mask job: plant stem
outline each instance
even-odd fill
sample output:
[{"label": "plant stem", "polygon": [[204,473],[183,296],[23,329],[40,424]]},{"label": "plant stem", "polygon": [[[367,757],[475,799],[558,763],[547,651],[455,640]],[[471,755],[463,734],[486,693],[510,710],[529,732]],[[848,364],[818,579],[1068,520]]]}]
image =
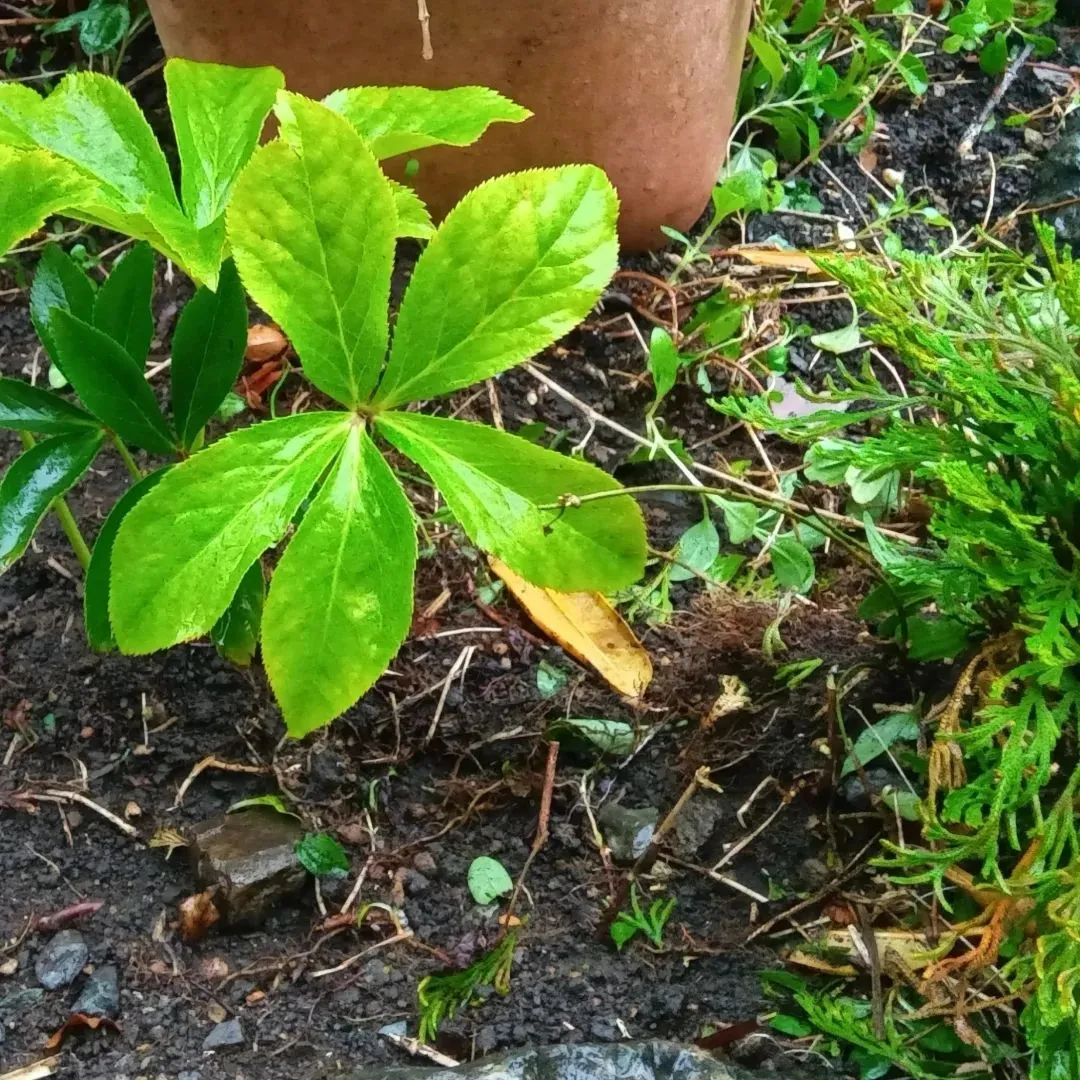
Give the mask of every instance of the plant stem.
[{"label": "plant stem", "polygon": [[[55,499],[52,507],[74,552],[84,572],[88,569],[91,556],[90,550],[65,499],[61,496]],[[35,445],[35,440],[29,432],[21,431],[19,435],[24,449],[28,450]]]},{"label": "plant stem", "polygon": [[112,441],[130,475],[137,482],[141,481],[145,476],[134,460],[130,452],[122,440],[117,435],[113,434]]}]

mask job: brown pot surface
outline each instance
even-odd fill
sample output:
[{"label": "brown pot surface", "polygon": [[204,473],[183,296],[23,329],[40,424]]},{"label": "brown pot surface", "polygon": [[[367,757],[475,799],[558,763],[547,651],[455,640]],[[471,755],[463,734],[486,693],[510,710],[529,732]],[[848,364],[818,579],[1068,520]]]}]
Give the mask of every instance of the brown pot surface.
[{"label": "brown pot surface", "polygon": [[439,89],[471,84],[491,86],[532,110],[535,117],[519,125],[497,124],[471,149],[434,147],[415,154],[422,164],[414,184],[439,217],[465,192],[490,175],[531,167],[576,162],[592,162],[605,168],[622,197],[621,236],[626,247],[640,250],[664,242],[658,226],[689,227],[705,207],[726,149],[750,11],[750,0],[551,0],[529,3],[510,0],[429,0],[432,59],[424,60],[416,0],[148,0],[162,40],[169,55],[243,66],[273,64],[285,72],[289,88],[316,97],[352,85],[421,85]]}]

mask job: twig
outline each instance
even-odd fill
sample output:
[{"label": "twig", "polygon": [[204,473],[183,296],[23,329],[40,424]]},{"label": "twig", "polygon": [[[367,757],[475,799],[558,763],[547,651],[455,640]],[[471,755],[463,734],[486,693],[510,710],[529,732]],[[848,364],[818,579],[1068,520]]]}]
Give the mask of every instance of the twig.
[{"label": "twig", "polygon": [[790,803],[793,793],[788,793],[783,796],[780,804],[776,809],[760,826],[730,848],[718,862],[712,868],[713,872],[717,872],[731,861],[770,826],[779,815]]},{"label": "twig", "polygon": [[358,899],[367,875],[373,862],[373,856],[369,856],[358,874],[357,879],[349,895],[343,904],[340,909],[340,914],[344,915],[350,911]]},{"label": "twig", "polygon": [[49,789],[44,794],[49,797],[69,801],[73,801],[93,811],[114,825],[127,835],[133,838],[139,838],[137,829],[111,812],[80,793],[56,789]]},{"label": "twig", "polygon": [[552,740],[548,746],[548,752],[538,820],[537,830],[528,856],[517,879],[504,919],[504,928],[509,929],[514,910],[528,872],[536,856],[548,841],[551,806],[560,743]]},{"label": "twig", "polygon": [[963,159],[971,155],[974,145],[988,119],[1012,84],[1020,70],[1032,53],[1033,45],[1028,43],[1017,55],[1003,75],[999,83],[977,116],[967,128],[958,146],[958,156]]},{"label": "twig", "polygon": [[674,865],[697,872],[760,903],[769,903],[769,898],[731,878],[717,873],[710,869],[673,856],[668,855],[665,860]]},{"label": "twig", "polygon": [[664,818],[654,832],[646,848],[637,859],[620,885],[618,893],[602,914],[598,928],[601,936],[606,936],[611,925],[626,904],[631,888],[641,875],[647,872],[658,856],[661,844],[686,806],[701,787],[719,788],[710,779],[711,770],[706,766],[702,766],[696,772],[679,797],[675,805]]},{"label": "twig", "polygon": [[460,1066],[460,1062],[415,1038],[391,1032],[382,1032],[383,1037],[396,1046],[404,1050],[411,1055],[423,1057],[435,1064],[449,1068]]},{"label": "twig", "polygon": [[392,937],[377,943],[363,951],[348,958],[341,963],[331,968],[323,969],[312,973],[310,978],[320,978],[346,970],[362,959],[376,952],[395,944],[411,939],[413,935],[411,931],[401,931]]},{"label": "twig", "polygon": [[0,1076],[0,1080],[43,1080],[56,1074],[59,1065],[60,1057],[52,1057],[33,1064],[17,1068]]},{"label": "twig", "polygon": [[[851,529],[864,530],[866,525],[854,517],[815,507],[777,494],[734,475],[695,461],[690,467],[700,474],[718,479],[725,485],[768,502],[771,506],[814,516]],[[533,365],[525,364],[524,370],[565,400],[576,407],[592,420],[622,435],[639,446],[648,448],[653,445],[649,440],[600,413],[575,396]],[[878,531],[891,539],[911,545],[917,545],[917,539],[900,531],[878,527]],[[678,485],[646,485],[639,488],[626,489],[629,493],[662,490],[682,490]],[[583,496],[581,501],[587,501],[589,496]]]},{"label": "twig", "polygon": [[882,1041],[886,1038],[881,963],[877,940],[869,913],[865,905],[860,904],[857,908],[859,918],[861,938],[869,960],[872,992],[872,1016],[874,1035]]},{"label": "twig", "polygon": [[211,755],[198,762],[192,769],[181,785],[170,811],[175,811],[181,806],[188,790],[201,773],[210,768],[218,769],[223,771],[256,774],[263,774],[271,772],[270,766],[255,766],[223,761]]},{"label": "twig", "polygon": [[32,929],[36,932],[52,932],[60,929],[83,917],[93,915],[104,906],[104,901],[85,901],[48,914],[43,916],[33,918]]},{"label": "twig", "polygon": [[443,681],[440,696],[433,716],[422,744],[424,748],[430,743],[436,732],[444,709],[450,688],[453,682],[459,675],[464,676],[478,647],[474,645],[468,645],[463,648]]},{"label": "twig", "polygon": [[418,12],[418,19],[421,25],[422,33],[422,55],[424,60],[429,61],[434,58],[430,29],[430,14],[426,0],[417,0]]}]

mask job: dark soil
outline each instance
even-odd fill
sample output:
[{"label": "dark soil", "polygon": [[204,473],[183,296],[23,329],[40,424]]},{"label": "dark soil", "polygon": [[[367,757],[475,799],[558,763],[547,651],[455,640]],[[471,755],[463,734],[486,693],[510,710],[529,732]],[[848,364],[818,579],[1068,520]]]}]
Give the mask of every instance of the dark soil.
[{"label": "dark soil", "polygon": [[[39,742],[17,745],[0,769],[0,937],[0,976],[0,1071],[36,1060],[64,1020],[86,976],[68,990],[37,994],[34,961],[48,936],[25,932],[30,919],[84,900],[105,901],[100,912],[81,923],[93,965],[116,964],[122,973],[119,1029],[71,1034],[63,1044],[62,1077],[309,1078],[359,1065],[405,1059],[378,1031],[400,1019],[415,1033],[417,982],[452,959],[465,964],[498,937],[499,927],[469,898],[465,873],[476,855],[496,855],[515,877],[524,864],[536,828],[550,720],[568,716],[604,717],[633,723],[644,748],[624,762],[560,754],[548,843],[530,870],[510,994],[486,996],[444,1026],[438,1046],[459,1059],[527,1043],[657,1037],[691,1041],[722,1025],[752,1020],[765,1008],[757,971],[778,962],[775,937],[746,942],[754,929],[829,882],[881,826],[874,814],[853,814],[830,789],[825,673],[861,664],[871,670],[852,700],[863,708],[912,700],[916,691],[896,657],[873,642],[853,612],[866,581],[834,555],[822,567],[823,587],[783,622],[784,662],[821,657],[822,669],[795,691],[781,690],[760,645],[775,609],[726,594],[705,598],[683,585],[677,615],[667,626],[638,626],[657,668],[653,687],[635,709],[541,638],[511,602],[496,601],[497,624],[475,599],[489,575],[449,533],[420,567],[417,612],[449,589],[450,603],[416,623],[416,634],[375,689],[331,729],[301,743],[289,742],[260,670],[237,672],[203,642],[140,660],[93,655],[83,641],[79,570],[51,517],[24,559],[0,580],[0,714],[13,722],[23,708]],[[279,909],[260,931],[184,945],[175,928],[178,901],[196,888],[187,861],[146,843],[161,827],[183,831],[244,797],[283,790],[313,826],[337,832],[352,856],[352,877],[322,886],[323,900],[336,912],[366,862],[363,900],[398,905],[415,936],[333,974],[319,975],[386,938],[386,927],[323,933],[313,891]],[[703,763],[724,791],[695,796],[691,815],[711,801],[716,819],[689,849],[662,853],[649,881],[679,901],[661,950],[635,943],[617,954],[600,926],[605,898],[615,889],[590,838],[581,785],[590,765],[592,799],[667,812]],[[982,220],[989,194],[988,158],[958,167],[951,148],[993,88],[974,66],[956,64],[957,81],[916,108],[900,98],[881,109],[889,134],[887,161],[947,205],[959,227]],[[541,360],[561,383],[588,404],[636,430],[650,399],[639,346],[612,318],[622,301],[615,297],[587,326]],[[579,411],[516,371],[498,381],[502,414],[508,430],[537,419],[576,444],[590,426]],[[995,219],[1027,197],[1030,161],[1018,130],[998,128],[979,143],[997,158]],[[106,455],[70,501],[91,536],[126,482],[119,462]],[[30,371],[36,348],[21,295],[0,305],[0,370],[9,375]],[[665,409],[673,432],[691,446],[716,433],[720,420],[697,391],[683,386]],[[648,504],[654,541],[669,545],[700,511],[677,498]],[[787,807],[722,873],[769,901],[757,902],[700,872],[765,822],[784,797]],[[601,426],[588,441],[587,454],[625,479],[644,475],[624,462],[630,447]],[[753,704],[706,730],[701,726],[729,673],[745,680]],[[51,789],[78,791],[137,827],[134,840],[86,806],[29,798]],[[235,1015],[244,1024],[245,1047],[206,1056],[202,1042],[216,1022]],[[265,772],[204,771],[174,810],[178,788],[195,764],[208,756]],[[809,175],[829,213],[853,215],[848,197],[819,169]],[[430,742],[439,686],[465,646],[476,647],[464,676],[452,685]],[[865,206],[868,181],[846,155],[836,150],[831,167]],[[546,700],[536,687],[541,660],[569,673],[567,687]],[[1029,104],[1039,90],[1025,74],[998,112]],[[804,243],[803,225],[777,218],[754,226]],[[451,402],[476,418],[491,419],[487,396]],[[180,294],[163,286],[159,298],[164,336]],[[769,1052],[772,1039],[757,1037],[740,1044],[744,1061]],[[160,103],[160,82],[148,77],[138,91],[149,105]],[[742,456],[729,442],[697,453]],[[15,734],[0,725],[0,762]],[[0,461],[17,450],[11,437],[0,442]]]}]

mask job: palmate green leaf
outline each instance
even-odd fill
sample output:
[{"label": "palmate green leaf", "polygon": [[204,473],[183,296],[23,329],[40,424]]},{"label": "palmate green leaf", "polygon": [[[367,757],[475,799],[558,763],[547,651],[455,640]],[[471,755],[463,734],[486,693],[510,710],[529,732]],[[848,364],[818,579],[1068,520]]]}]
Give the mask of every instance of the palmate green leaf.
[{"label": "palmate green leaf", "polygon": [[181,164],[181,192],[185,212],[199,230],[211,225],[224,214],[237,178],[254,151],[277,93],[284,88],[284,75],[274,67],[237,68],[173,58],[166,63],[165,76],[168,98]]},{"label": "palmate green leaf", "polygon": [[30,292],[30,313],[36,331],[52,363],[61,367],[51,329],[53,312],[58,309],[67,311],[87,323],[94,323],[95,287],[93,282],[77,264],[58,245],[50,244],[45,248],[39,261]]},{"label": "palmate green leaf", "polygon": [[68,208],[85,197],[90,189],[83,177],[65,161],[44,151],[19,149],[0,145],[0,255],[6,254],[15,244],[40,229],[49,215]]},{"label": "palmate green leaf", "polygon": [[435,145],[468,146],[478,140],[492,123],[501,122],[519,123],[531,117],[532,113],[493,90],[476,85],[439,90],[408,86],[404,87],[363,87],[339,90],[324,99],[324,104],[347,119],[367,142],[378,159],[382,159]]},{"label": "palmate green leaf", "polygon": [[172,343],[171,379],[173,416],[181,442],[188,450],[194,445],[205,425],[215,413],[236,381],[243,363],[247,337],[248,313],[245,293],[232,260],[223,264],[216,292],[203,286],[186,305],[177,323]]},{"label": "palmate green leaf", "polygon": [[172,469],[162,482],[135,507],[122,524],[114,547],[109,616],[121,651],[131,654],[149,653],[208,633],[229,605],[246,573],[262,553],[282,538],[297,510],[346,439],[351,418],[339,413],[312,413],[271,421],[233,433]]},{"label": "palmate green leaf", "polygon": [[230,663],[242,668],[249,667],[255,655],[261,629],[266,591],[265,577],[260,559],[256,561],[242,579],[228,608],[212,629],[211,638],[219,654]]},{"label": "palmate green leaf", "polygon": [[34,532],[56,498],[66,493],[87,470],[102,445],[104,433],[99,430],[59,435],[31,447],[12,463],[0,484],[0,574],[6,571],[24,552]]},{"label": "palmate green leaf", "polygon": [[644,569],[646,541],[641,511],[630,496],[614,497],[560,510],[539,509],[557,503],[562,495],[618,491],[620,486],[607,474],[592,465],[536,446],[525,440],[482,425],[401,412],[379,414],[376,422],[379,433],[429,474],[467,535],[482,549],[493,554],[532,583],[561,591],[614,591],[638,581]]},{"label": "palmate green leaf", "polygon": [[382,674],[404,640],[410,626],[417,545],[412,512],[400,486],[364,429],[354,422],[339,460],[307,511],[272,578],[265,614],[263,660],[290,734],[297,738],[327,723],[353,704]]},{"label": "palmate green leaf", "polygon": [[386,351],[390,278],[397,227],[394,196],[373,155],[349,124],[324,106],[292,94],[280,94],[276,110],[283,126],[283,138],[257,151],[237,183],[227,215],[228,236],[240,274],[250,295],[285,331],[303,362],[305,374],[317,387],[347,406],[365,401],[375,384]]},{"label": "palmate green leaf", "polygon": [[84,583],[84,621],[88,642],[94,651],[107,652],[116,648],[109,617],[109,598],[113,551],[116,537],[123,522],[132,509],[161,482],[171,466],[167,466],[149,474],[126,491],[114,505],[99,532],[94,544]]},{"label": "palmate green leaf", "polygon": [[137,363],[125,349],[102,331],[60,309],[54,309],[51,328],[62,370],[89,411],[127,442],[156,453],[170,455],[175,448],[175,438],[144,375],[142,363]]},{"label": "palmate green leaf", "polygon": [[51,435],[100,429],[101,425],[94,417],[63,399],[56,393],[37,387],[18,379],[0,377],[0,429],[19,430]]},{"label": "palmate green leaf", "polygon": [[374,400],[384,408],[445,394],[508,369],[549,345],[577,325],[592,308],[616,268],[618,246],[615,229],[619,201],[604,172],[592,166],[569,166],[513,174],[490,180],[467,194],[447,217],[419,259],[398,314],[390,359]]},{"label": "palmate green leaf", "polygon": [[125,254],[113,267],[107,279],[98,291],[94,306],[93,324],[121,346],[141,368],[147,359],[155,328],[152,307],[155,265],[154,252],[148,243],[140,242]]}]

